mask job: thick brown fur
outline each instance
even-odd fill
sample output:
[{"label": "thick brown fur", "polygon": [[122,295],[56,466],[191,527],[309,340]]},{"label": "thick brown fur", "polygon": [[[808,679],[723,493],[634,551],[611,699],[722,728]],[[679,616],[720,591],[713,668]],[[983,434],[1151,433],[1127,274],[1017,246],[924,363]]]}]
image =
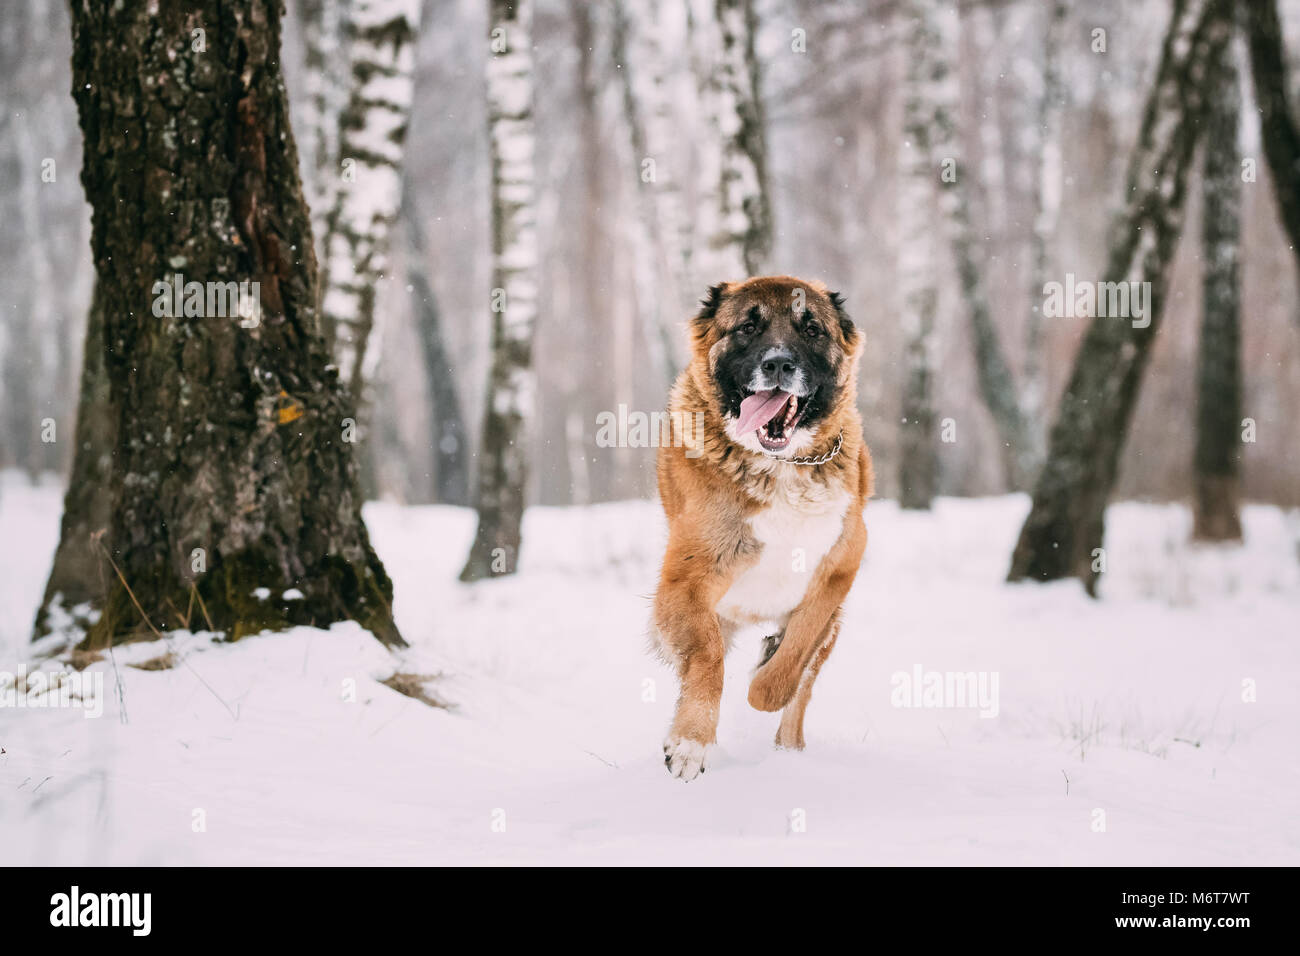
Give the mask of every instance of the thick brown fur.
[{"label": "thick brown fur", "polygon": [[[672,389],[669,409],[674,421],[699,421],[703,426],[681,446],[659,448],[657,483],[670,530],[654,606],[654,625],[662,653],[677,669],[682,688],[664,750],[666,763],[674,774],[689,780],[705,768],[707,749],[715,742],[725,654],[736,627],[776,619],[767,657],[754,673],[747,698],[752,706],[765,712],[784,709],[776,745],[800,750],[803,745],[803,717],[816,676],[838,636],[840,610],[860,564],[867,539],[862,513],[872,487],[872,468],[856,403],[856,377],[863,336],[845,314],[840,299],[819,283],[781,275],[714,287],[692,325],[692,358]],[[717,382],[717,366],[739,324],[760,313],[773,335],[800,334],[801,323],[815,322],[814,338],[834,375],[833,397],[799,457],[814,458],[830,453],[843,435],[839,453],[825,463],[813,465],[780,460],[737,443],[728,432],[727,410]],[[801,597],[779,618],[768,608],[719,605],[735,583],[757,569],[766,549],[776,549],[764,562],[759,594],[785,590]],[[804,290],[805,312],[790,308],[798,289]],[[808,543],[806,567],[798,561]]]}]

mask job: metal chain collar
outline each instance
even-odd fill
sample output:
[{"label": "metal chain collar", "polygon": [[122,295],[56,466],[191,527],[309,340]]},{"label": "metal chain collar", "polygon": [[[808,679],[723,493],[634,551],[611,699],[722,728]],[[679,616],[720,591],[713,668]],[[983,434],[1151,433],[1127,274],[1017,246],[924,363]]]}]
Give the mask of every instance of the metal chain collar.
[{"label": "metal chain collar", "polygon": [[843,439],[843,433],[841,429],[833,449],[827,453],[820,456],[816,456],[785,458],[775,455],[768,455],[768,457],[793,464],[818,466],[825,463],[836,457],[841,451]]}]

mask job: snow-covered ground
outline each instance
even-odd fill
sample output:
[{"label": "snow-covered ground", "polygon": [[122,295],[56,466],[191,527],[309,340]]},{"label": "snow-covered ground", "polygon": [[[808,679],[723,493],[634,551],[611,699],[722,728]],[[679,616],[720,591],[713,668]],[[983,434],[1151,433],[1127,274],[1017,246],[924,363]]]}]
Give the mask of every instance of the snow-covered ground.
[{"label": "snow-covered ground", "polygon": [[[1088,600],[1074,583],[1012,587],[1001,582],[1027,499],[941,500],[932,515],[906,514],[882,500],[866,510],[871,540],[838,644],[812,696],[805,753],[774,752],[775,716],[749,710],[744,697],[760,635],[741,641],[729,657],[718,756],[704,777],[685,785],[664,771],[660,748],[676,689],[670,673],[646,652],[645,623],[664,530],[656,505],[646,502],[529,511],[523,569],[517,578],[468,586],[455,581],[472,533],[472,514],[454,509],[371,504],[366,519],[395,583],[398,621],[413,648],[397,659],[353,625],[249,638],[230,646],[186,634],[170,642],[181,663],[163,671],[132,667],[169,650],[156,644],[127,646],[86,672],[103,675],[102,717],[88,720],[82,708],[0,708],[0,844],[5,864],[467,863],[1300,864],[1300,520],[1270,507],[1246,508],[1247,543],[1241,550],[1189,549],[1185,508],[1125,503],[1112,508],[1103,600]],[[17,672],[58,530],[60,491],[6,475],[0,494],[0,671]],[[996,717],[971,709],[894,706],[903,690],[894,675],[922,670],[997,678]],[[453,709],[436,709],[378,683],[395,671],[440,677],[425,686]]]}]

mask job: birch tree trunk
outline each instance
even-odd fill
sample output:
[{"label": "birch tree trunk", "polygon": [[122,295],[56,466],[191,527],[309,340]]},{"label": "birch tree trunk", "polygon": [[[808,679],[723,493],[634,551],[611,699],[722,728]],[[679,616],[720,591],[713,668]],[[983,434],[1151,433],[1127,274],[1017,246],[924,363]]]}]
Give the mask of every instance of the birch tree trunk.
[{"label": "birch tree trunk", "polygon": [[[41,470],[42,447],[39,439],[41,424],[39,392],[44,377],[41,358],[40,325],[49,318],[48,311],[50,282],[48,272],[43,281],[29,282],[4,329],[4,350],[0,357],[0,397],[4,400],[0,411],[7,447],[0,449],[0,467],[11,465],[24,469],[34,484]],[[15,115],[9,121],[6,139],[13,144],[14,164],[18,169],[19,187],[16,191],[18,228],[25,239],[23,253],[27,270],[38,269],[44,259],[39,238],[39,211],[35,193],[39,186],[38,156],[30,135],[31,116]]]},{"label": "birch tree trunk", "polygon": [[317,261],[324,260],[324,240],[332,196],[329,185],[339,174],[339,120],[347,104],[348,49],[346,43],[344,0],[298,0],[297,9],[301,20],[304,49],[304,90],[306,94],[303,112],[305,127],[301,137],[305,159],[304,189],[311,210],[313,234],[318,244]]},{"label": "birch tree trunk", "polygon": [[[1300,184],[1300,128],[1290,102],[1289,73],[1276,0],[1251,0],[1245,5],[1252,75],[1265,157],[1269,166],[1281,221],[1290,241],[1290,245],[1300,267]],[[1293,310],[1299,320],[1300,310]]]},{"label": "birch tree trunk", "polygon": [[[271,0],[207,0],[200,9],[178,0],[78,0],[72,6],[73,88],[85,141],[82,181],[93,212],[92,238],[116,436],[111,476],[112,516],[104,557],[110,584],[102,615],[83,642],[90,648],[186,626],[225,632],[231,640],[262,630],[354,619],[388,644],[402,644],[391,612],[392,585],[372,548],[361,516],[355,457],[349,443],[350,401],[328,366],[316,315],[316,268],[280,65],[280,4]],[[170,288],[176,274],[202,291],[178,312]],[[234,309],[229,291],[214,307],[214,284],[244,282]]]},{"label": "birch tree trunk", "polygon": [[771,246],[772,226],[766,175],[766,142],[760,95],[760,69],[754,46],[758,23],[752,0],[694,0],[695,26],[693,33],[703,71],[700,77],[700,96],[706,127],[700,143],[701,188],[698,206],[693,272],[707,284],[760,274]]},{"label": "birch tree trunk", "polygon": [[643,12],[635,18],[634,37],[641,38],[635,45],[637,61],[647,65],[640,73],[646,82],[637,84],[638,90],[645,89],[646,158],[654,160],[653,194],[656,221],[663,246],[670,292],[674,295],[666,314],[671,345],[668,352],[670,358],[684,355],[682,325],[701,292],[693,281],[694,224],[686,213],[685,200],[691,166],[691,143],[683,142],[680,104],[684,91],[695,96],[699,85],[691,75],[691,37],[689,0],[657,0],[647,4],[637,1]]},{"label": "birch tree trunk", "polygon": [[[1000,83],[1003,73],[1003,59],[997,53],[1004,44],[1004,9],[985,6],[962,13],[967,16],[976,57],[986,58],[977,71],[980,96],[979,140],[981,157],[979,178],[988,236],[1000,236],[1007,227],[1007,169],[1004,157],[1000,110]],[[959,68],[962,57],[959,47],[952,61],[954,68]]]},{"label": "birch tree trunk", "polygon": [[447,349],[438,299],[429,280],[427,246],[407,185],[403,214],[407,227],[408,252],[406,259],[406,275],[411,288],[412,309],[417,328],[432,408],[433,431],[431,436],[435,461],[434,482],[434,501],[445,504],[464,505],[470,504],[468,471],[469,455],[468,434],[461,405],[452,361]]},{"label": "birch tree trunk", "polygon": [[[9,67],[4,117],[0,122],[0,163],[12,201],[4,225],[10,246],[5,255],[20,284],[12,300],[5,301],[6,319],[0,337],[0,467],[11,465],[23,468],[34,483],[42,472],[58,469],[67,463],[61,452],[68,444],[59,437],[72,431],[62,419],[61,389],[69,373],[61,291],[73,283],[71,275],[57,274],[56,264],[67,238],[64,225],[53,218],[63,210],[50,197],[67,191],[45,178],[56,171],[45,162],[61,152],[64,136],[58,125],[50,125],[49,115],[65,84],[58,75],[57,59],[46,54],[46,38],[58,21],[58,0],[25,0],[6,9],[0,32],[0,56]],[[54,436],[47,429],[47,419],[55,422]]]},{"label": "birch tree trunk", "polygon": [[614,5],[611,54],[619,74],[623,111],[636,181],[637,215],[633,237],[634,277],[640,326],[648,352],[661,372],[666,386],[675,380],[680,369],[678,336],[674,333],[684,302],[685,270],[689,265],[689,254],[684,258],[680,251],[680,197],[674,184],[684,163],[680,146],[672,155],[664,142],[652,151],[649,130],[662,128],[659,115],[665,104],[664,65],[657,24],[644,16],[646,9],[618,0]]},{"label": "birch tree trunk", "polygon": [[368,344],[375,327],[375,285],[387,271],[389,237],[401,200],[401,167],[414,83],[414,41],[420,10],[418,0],[355,0],[347,20],[350,71],[347,104],[338,119],[338,170],[325,179],[328,198],[321,278],[321,308],[326,339],[331,346],[340,377],[360,407]]},{"label": "birch tree trunk", "polygon": [[1206,541],[1240,541],[1242,532],[1239,515],[1239,475],[1241,451],[1241,371],[1239,317],[1240,306],[1239,273],[1241,183],[1238,138],[1242,92],[1232,43],[1222,48],[1210,84],[1202,183],[1203,307],[1198,368],[1196,449],[1194,459],[1194,539]]},{"label": "birch tree trunk", "polygon": [[460,577],[465,582],[517,571],[526,488],[528,426],[533,417],[536,387],[532,353],[538,298],[538,246],[536,228],[533,101],[532,0],[489,0],[489,53],[486,74],[492,178],[492,237],[493,267],[491,361],[478,468],[477,500],[478,522],[475,538]]},{"label": "birch tree trunk", "polygon": [[943,85],[952,81],[936,48],[942,40],[934,21],[938,12],[931,0],[910,0],[901,12],[905,19],[905,75],[903,81],[904,132],[900,165],[899,218],[901,229],[898,267],[901,323],[903,335],[903,382],[899,472],[901,507],[909,509],[929,509],[936,491],[937,471],[933,404],[933,361],[937,350],[934,332],[937,298],[933,221],[935,186],[939,171],[932,161],[937,99]]},{"label": "birch tree trunk", "polygon": [[959,154],[965,153],[958,141],[959,78],[956,69],[958,19],[955,9],[933,9],[928,17],[935,38],[931,48],[935,61],[932,67],[934,123],[930,153],[938,175],[940,220],[946,230],[958,271],[961,293],[971,331],[979,391],[997,429],[1005,482],[1010,489],[1024,489],[1030,485],[1036,465],[1030,454],[1030,440],[1013,373],[1005,357],[999,335],[992,318],[984,276],[985,266],[977,249],[979,239],[970,212],[970,172],[959,163]]},{"label": "birch tree trunk", "polygon": [[1043,62],[1037,99],[1036,122],[1026,124],[1025,155],[1036,158],[1032,195],[1032,230],[1030,242],[1030,309],[1025,332],[1025,357],[1021,379],[1020,403],[1026,426],[1027,454],[1036,473],[1046,454],[1046,380],[1044,362],[1044,291],[1052,275],[1052,241],[1058,226],[1062,187],[1061,128],[1066,92],[1062,77],[1061,54],[1067,11],[1065,0],[1051,0],[1045,12],[1047,22],[1043,33]]},{"label": "birch tree trunk", "polygon": [[1082,343],[1050,437],[1049,454],[1035,487],[1032,506],[1012,557],[1009,580],[1052,580],[1076,575],[1093,595],[1103,566],[1104,511],[1117,476],[1118,463],[1153,340],[1160,324],[1168,267],[1182,228],[1186,176],[1206,115],[1208,70],[1229,38],[1231,10],[1226,0],[1176,0],[1128,172],[1122,211],[1115,221],[1105,276],[1108,282],[1138,281],[1149,283],[1144,321],[1102,316],[1093,319]]}]

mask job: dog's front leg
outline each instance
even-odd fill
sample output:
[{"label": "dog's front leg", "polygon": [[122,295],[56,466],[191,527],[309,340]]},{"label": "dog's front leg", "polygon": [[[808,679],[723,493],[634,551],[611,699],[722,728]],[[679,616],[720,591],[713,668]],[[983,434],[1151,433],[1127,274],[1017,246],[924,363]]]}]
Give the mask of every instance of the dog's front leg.
[{"label": "dog's front leg", "polygon": [[[676,710],[664,747],[665,763],[674,776],[689,780],[705,770],[710,748],[715,744],[722,687],[726,641],[714,606],[729,584],[729,576],[723,575],[715,564],[683,559],[671,549],[655,600],[655,622],[667,656],[675,665],[681,684]],[[683,553],[695,555],[699,553],[683,549]]]},{"label": "dog's front leg", "polygon": [[866,531],[860,515],[823,561],[802,603],[792,613],[779,646],[769,660],[757,670],[749,688],[748,699],[751,706],[762,711],[779,711],[789,703],[814,655],[826,641],[828,628],[852,586],[865,549]]},{"label": "dog's front leg", "polygon": [[717,617],[710,611],[692,614],[679,643],[678,671],[681,687],[675,713],[664,747],[665,761],[670,773],[685,780],[691,780],[706,769],[710,750],[715,743],[723,681],[725,645]]}]

